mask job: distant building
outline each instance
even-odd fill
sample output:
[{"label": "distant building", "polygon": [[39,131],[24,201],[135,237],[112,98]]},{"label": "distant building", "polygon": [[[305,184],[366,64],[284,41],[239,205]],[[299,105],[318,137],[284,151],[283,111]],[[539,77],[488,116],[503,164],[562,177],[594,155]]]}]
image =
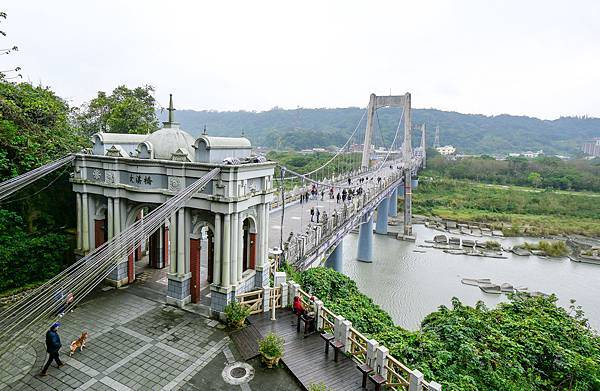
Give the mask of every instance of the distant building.
[{"label": "distant building", "polygon": [[596,139],[590,142],[587,142],[583,144],[582,148],[583,152],[587,155],[596,157],[600,157],[600,138],[596,138]]},{"label": "distant building", "polygon": [[534,151],[529,151],[518,153],[509,153],[508,156],[511,157],[519,157],[532,158],[536,158],[539,156],[544,154],[543,150],[538,150],[540,151],[532,152]]},{"label": "distant building", "polygon": [[446,156],[455,154],[456,150],[456,148],[451,145],[447,145],[445,146],[436,148],[437,151],[442,155]]}]

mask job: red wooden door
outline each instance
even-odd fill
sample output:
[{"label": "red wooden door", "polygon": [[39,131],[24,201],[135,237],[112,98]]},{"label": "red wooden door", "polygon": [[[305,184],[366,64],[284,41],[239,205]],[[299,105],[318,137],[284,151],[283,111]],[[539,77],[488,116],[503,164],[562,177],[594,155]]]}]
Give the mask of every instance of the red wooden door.
[{"label": "red wooden door", "polygon": [[208,234],[208,238],[207,243],[208,241],[207,256],[208,270],[207,281],[210,283],[214,282],[213,281],[214,253],[214,238],[213,234],[209,230]]},{"label": "red wooden door", "polygon": [[131,283],[135,280],[135,270],[134,259],[134,255],[133,253],[128,256],[127,271],[128,278],[128,282]]},{"label": "red wooden door", "polygon": [[249,251],[250,249],[249,258],[250,263],[249,267],[250,269],[254,269],[255,268],[256,258],[256,234],[254,233],[250,233],[249,236]]},{"label": "red wooden door", "polygon": [[190,239],[190,258],[191,280],[190,290],[191,296],[191,301],[194,303],[198,303],[200,300],[200,239]]},{"label": "red wooden door", "polygon": [[168,227],[164,227],[163,247],[163,267],[165,267],[169,265],[169,231]]},{"label": "red wooden door", "polygon": [[243,234],[243,252],[242,257],[243,271],[246,271],[248,268],[248,255],[249,251],[248,246],[248,231],[244,229]]},{"label": "red wooden door", "polygon": [[142,255],[141,242],[136,249],[135,252],[135,260],[136,262],[141,260],[142,259]]},{"label": "red wooden door", "polygon": [[105,225],[106,219],[101,219],[103,220],[94,220],[95,222],[94,226],[95,248],[96,248],[100,247],[106,240],[105,235],[107,234],[105,229]]},{"label": "red wooden door", "polygon": [[149,263],[151,267],[156,268],[161,268],[159,243],[160,237],[160,231],[158,230],[152,234],[149,238]]}]

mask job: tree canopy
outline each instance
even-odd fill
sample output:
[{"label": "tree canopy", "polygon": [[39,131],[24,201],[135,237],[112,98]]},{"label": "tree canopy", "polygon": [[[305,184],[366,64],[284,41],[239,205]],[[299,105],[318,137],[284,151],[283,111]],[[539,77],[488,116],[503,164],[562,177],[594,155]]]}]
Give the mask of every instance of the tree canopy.
[{"label": "tree canopy", "polygon": [[101,132],[148,134],[159,128],[155,112],[157,104],[153,95],[155,89],[149,85],[131,89],[126,86],[122,85],[114,89],[110,95],[100,90],[96,97],[79,108],[77,118],[79,125],[88,134]]},{"label": "tree canopy", "polygon": [[[68,167],[61,171],[47,176],[2,201],[0,212],[0,291],[43,280],[52,276],[67,263],[72,238],[64,229],[74,224],[74,213],[65,213],[65,210],[73,210],[74,196],[70,188]],[[72,122],[69,105],[48,88],[24,83],[11,83],[0,80],[0,180],[5,180],[31,170],[73,152],[77,152],[87,145],[86,139]]]},{"label": "tree canopy", "polygon": [[85,144],[85,140],[81,133],[72,125],[70,118],[70,109],[66,102],[48,88],[39,86],[35,87],[28,83],[12,83],[0,81],[0,179],[7,179],[33,169],[65,155],[80,150]]}]

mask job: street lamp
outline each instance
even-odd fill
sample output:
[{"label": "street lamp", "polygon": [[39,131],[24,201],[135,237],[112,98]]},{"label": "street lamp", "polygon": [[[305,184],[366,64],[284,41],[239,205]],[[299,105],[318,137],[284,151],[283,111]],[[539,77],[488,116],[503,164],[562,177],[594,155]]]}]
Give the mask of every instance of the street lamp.
[{"label": "street lamp", "polygon": [[279,247],[275,247],[269,250],[270,254],[274,256],[275,260],[274,267],[274,272],[276,272],[277,271],[279,266],[280,266],[281,255],[283,252]]}]

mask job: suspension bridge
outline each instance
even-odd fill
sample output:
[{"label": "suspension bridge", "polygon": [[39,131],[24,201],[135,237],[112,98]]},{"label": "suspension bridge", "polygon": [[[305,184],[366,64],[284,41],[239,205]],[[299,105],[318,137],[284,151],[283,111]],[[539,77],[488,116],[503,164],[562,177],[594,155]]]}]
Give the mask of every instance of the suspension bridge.
[{"label": "suspension bridge", "polygon": [[[346,143],[322,166],[310,172],[300,173],[251,154],[251,143],[245,138],[216,137],[203,134],[195,138],[181,129],[175,119],[171,96],[168,120],[161,129],[149,135],[99,133],[94,135],[92,148],[56,161],[0,184],[0,201],[38,179],[68,164],[73,164],[72,184],[76,197],[78,260],[64,271],[2,311],[0,318],[0,354],[14,346],[17,341],[38,339],[57,317],[73,308],[103,282],[120,287],[134,282],[142,263],[164,272],[166,302],[181,307],[188,305],[204,306],[213,317],[222,317],[224,307],[233,300],[248,301],[249,297],[261,297],[253,302],[255,312],[284,306],[285,296],[280,274],[275,273],[277,263],[286,262],[303,269],[328,263],[339,270],[342,262],[341,241],[354,229],[359,228],[358,261],[372,262],[372,234],[387,234],[388,217],[396,217],[398,197],[403,197],[403,239],[412,240],[411,207],[412,188],[417,184],[416,175],[425,162],[425,127],[421,127],[421,145],[414,150],[412,144],[411,97],[409,93],[397,96],[371,96],[368,106]],[[383,107],[398,108],[398,123],[392,140],[386,146],[376,110]],[[378,131],[382,140],[379,151],[374,140]],[[396,373],[384,365],[379,373]],[[275,276],[275,288],[269,286],[269,276]],[[312,222],[308,212],[313,209]]]}]

